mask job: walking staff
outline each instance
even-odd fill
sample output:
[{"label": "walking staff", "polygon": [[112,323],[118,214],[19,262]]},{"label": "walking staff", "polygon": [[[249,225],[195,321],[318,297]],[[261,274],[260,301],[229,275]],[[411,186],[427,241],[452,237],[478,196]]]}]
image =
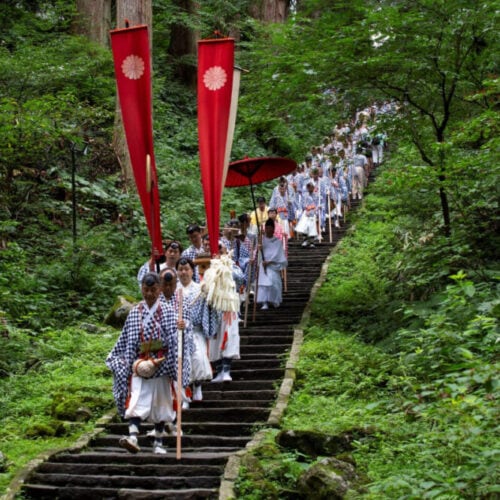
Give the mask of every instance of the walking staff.
[{"label": "walking staff", "polygon": [[327,197],[328,208],[329,228],[329,242],[332,243],[332,217],[331,204],[330,193],[328,190]]},{"label": "walking staff", "polygon": [[252,281],[253,274],[252,270],[254,265],[254,240],[252,239],[251,243],[250,260],[247,267],[247,283],[245,297],[244,320],[244,327],[246,327],[247,323],[249,303],[249,299]]},{"label": "walking staff", "polygon": [[[183,366],[183,330],[178,327],[177,334],[177,395],[176,393],[177,405],[176,430],[176,457],[179,461],[181,458],[181,442],[182,406],[182,384],[183,376],[182,378]],[[183,296],[182,289],[179,289],[178,301],[179,307],[178,318],[183,318]]]}]

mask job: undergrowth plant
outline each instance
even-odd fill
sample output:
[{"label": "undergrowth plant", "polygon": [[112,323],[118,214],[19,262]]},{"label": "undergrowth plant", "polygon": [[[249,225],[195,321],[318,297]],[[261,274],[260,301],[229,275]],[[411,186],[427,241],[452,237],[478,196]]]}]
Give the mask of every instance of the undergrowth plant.
[{"label": "undergrowth plant", "polygon": [[114,408],[111,387],[113,378],[103,361],[114,344],[119,332],[113,329],[101,327],[88,331],[73,327],[65,329],[49,328],[36,335],[25,330],[10,328],[9,338],[0,336],[0,348],[2,352],[9,352],[9,357],[0,359],[0,405],[2,409],[2,425],[0,429],[0,448],[5,458],[4,470],[0,471],[0,491],[4,491],[16,472],[42,452],[68,447],[83,433],[93,429],[95,421]]},{"label": "undergrowth plant", "polygon": [[[305,332],[294,390],[282,424],[282,429],[336,435],[361,429],[366,433],[354,441],[349,460],[354,464],[364,483],[353,485],[346,498],[388,499],[445,498],[462,499],[495,498],[498,493],[499,442],[497,432],[499,309],[498,266],[486,258],[489,249],[482,248],[483,266],[480,273],[460,230],[448,239],[440,235],[431,202],[426,213],[405,205],[410,193],[429,183],[427,179],[418,179],[426,170],[402,171],[402,156],[393,153],[390,163],[382,168],[361,212],[354,219],[354,227],[335,250],[325,280],[313,303],[311,321]],[[242,470],[239,490],[251,496],[252,471]],[[419,204],[425,205],[431,195],[426,188],[419,191]],[[312,463],[311,457],[296,457],[297,466]],[[290,450],[277,449],[285,458]],[[261,465],[265,462],[256,452],[256,459]]]}]

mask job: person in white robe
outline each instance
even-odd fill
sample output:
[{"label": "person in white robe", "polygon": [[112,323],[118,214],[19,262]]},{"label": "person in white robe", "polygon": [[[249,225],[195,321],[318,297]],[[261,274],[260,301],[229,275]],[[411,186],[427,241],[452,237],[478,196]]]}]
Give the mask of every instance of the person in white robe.
[{"label": "person in white robe", "polygon": [[[208,350],[207,339],[204,335],[202,325],[192,316],[193,338],[193,347],[191,355],[191,383],[193,384],[192,397],[193,401],[201,401],[203,396],[202,393],[202,382],[212,380],[212,370],[208,356]],[[177,263],[177,272],[179,279],[177,287],[183,291],[183,308],[186,308],[191,314],[195,301],[200,300],[201,290],[201,284],[193,281],[194,270],[195,266],[191,260],[184,257],[182,257]]]},{"label": "person in white robe", "polygon": [[231,368],[233,359],[240,359],[240,348],[239,325],[238,317],[240,306],[239,288],[243,285],[245,278],[241,270],[234,262],[230,254],[228,255],[222,241],[219,241],[219,256],[211,261],[209,273],[205,282],[208,297],[214,308],[220,312],[220,323],[219,330],[215,336],[209,338],[209,359],[213,363],[215,374],[212,382],[216,383],[232,381]]},{"label": "person in white robe", "polygon": [[275,237],[274,234],[275,225],[273,219],[268,219],[265,224],[265,232],[262,241],[258,280],[257,303],[262,304],[261,309],[268,309],[270,302],[275,308],[279,307],[282,301],[282,282],[281,271],[287,267],[287,260],[281,239]]}]

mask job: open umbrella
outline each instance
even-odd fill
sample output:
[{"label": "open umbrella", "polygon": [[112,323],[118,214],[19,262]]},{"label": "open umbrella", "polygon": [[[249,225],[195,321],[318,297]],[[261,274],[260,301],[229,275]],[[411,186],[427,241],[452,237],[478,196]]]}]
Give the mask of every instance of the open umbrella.
[{"label": "open umbrella", "polygon": [[297,163],[291,159],[279,157],[260,157],[258,158],[246,158],[239,160],[230,163],[225,183],[225,187],[235,187],[250,186],[253,206],[256,211],[256,205],[253,186],[262,183],[292,172],[297,167]]},{"label": "open umbrella", "polygon": [[[254,185],[262,183],[292,172],[297,167],[297,163],[293,160],[287,158],[277,157],[260,157],[258,158],[246,158],[230,163],[225,183],[225,187],[235,187],[250,186],[253,206],[256,215],[258,232],[260,237],[260,222],[257,214],[255,197],[254,192]],[[247,292],[244,326],[246,326],[246,320],[248,301],[248,290]],[[264,255],[261,248],[262,261],[264,261]],[[255,312],[256,302],[254,302],[254,320],[255,318]]]},{"label": "open umbrella", "polygon": [[291,172],[297,167],[297,163],[291,159],[279,157],[266,157],[250,158],[247,157],[230,163],[225,184],[226,187],[238,187],[259,184],[287,174]]}]

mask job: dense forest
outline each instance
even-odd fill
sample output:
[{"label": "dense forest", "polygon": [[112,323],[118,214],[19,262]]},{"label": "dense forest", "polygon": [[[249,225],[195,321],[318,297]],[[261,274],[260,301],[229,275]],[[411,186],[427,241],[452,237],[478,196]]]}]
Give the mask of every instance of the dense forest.
[{"label": "dense forest", "polygon": [[[499,493],[497,415],[498,383],[499,249],[499,39],[497,6],[494,1],[397,0],[202,1],[178,0],[4,0],[0,6],[0,405],[0,491],[4,490],[20,468],[45,450],[71,444],[113,406],[105,356],[120,333],[102,322],[119,295],[139,299],[136,274],[151,252],[146,224],[131,176],[119,117],[108,31],[129,21],[152,27],[154,140],[159,183],[163,236],[185,240],[185,226],[205,219],[198,160],[196,92],[196,41],[218,32],[236,39],[236,63],[243,69],[232,157],[285,156],[300,162],[313,144],[321,144],[337,124],[352,119],[360,108],[390,100],[398,109],[377,124],[388,136],[389,152],[350,231],[330,261],[327,277],[313,305],[313,313],[306,332],[295,389],[282,428],[334,434],[363,429],[351,457],[360,475],[345,498],[494,498]],[[298,476],[317,459],[280,448],[271,429],[268,440],[241,471],[237,498],[296,498]],[[223,221],[252,207],[247,188],[224,190],[221,211]],[[268,194],[273,184],[263,184],[259,193]]]}]

